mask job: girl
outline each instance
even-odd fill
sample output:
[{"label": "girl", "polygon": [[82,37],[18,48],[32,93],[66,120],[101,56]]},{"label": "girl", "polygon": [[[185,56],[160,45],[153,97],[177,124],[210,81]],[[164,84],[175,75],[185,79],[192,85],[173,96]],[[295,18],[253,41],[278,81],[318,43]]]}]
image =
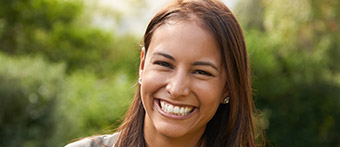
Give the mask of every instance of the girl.
[{"label": "girl", "polygon": [[255,139],[253,114],[256,112],[252,98],[251,85],[251,76],[245,42],[242,31],[236,19],[228,8],[221,2],[217,0],[196,0],[186,1],[180,0],[170,4],[156,14],[150,22],[145,32],[139,72],[139,83],[136,94],[129,110],[117,133],[109,135],[85,139],[69,145],[69,147],[78,146],[93,146],[142,147],[169,147],[174,146],[178,147],[211,146],[244,146],[251,147],[256,146]]}]

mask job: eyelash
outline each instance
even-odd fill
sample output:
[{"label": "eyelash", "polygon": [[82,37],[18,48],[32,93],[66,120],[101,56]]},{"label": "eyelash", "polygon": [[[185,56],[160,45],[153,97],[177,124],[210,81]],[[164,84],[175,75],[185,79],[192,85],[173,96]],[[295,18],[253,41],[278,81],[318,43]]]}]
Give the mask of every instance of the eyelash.
[{"label": "eyelash", "polygon": [[153,63],[160,66],[167,67],[173,69],[173,67],[170,63],[162,61],[156,61]]},{"label": "eyelash", "polygon": [[195,73],[207,76],[211,76],[213,75],[208,72],[201,70],[197,70],[192,73]]}]

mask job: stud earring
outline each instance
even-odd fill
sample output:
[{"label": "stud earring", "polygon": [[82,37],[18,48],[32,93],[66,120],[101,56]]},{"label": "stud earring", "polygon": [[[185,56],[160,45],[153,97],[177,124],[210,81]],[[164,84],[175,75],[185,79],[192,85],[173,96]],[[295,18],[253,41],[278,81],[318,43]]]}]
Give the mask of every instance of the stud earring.
[{"label": "stud earring", "polygon": [[140,77],[138,80],[139,85],[140,84],[142,84],[142,79]]},{"label": "stud earring", "polygon": [[225,97],[223,101],[223,104],[228,104],[229,102],[230,97],[229,99],[229,97]]}]

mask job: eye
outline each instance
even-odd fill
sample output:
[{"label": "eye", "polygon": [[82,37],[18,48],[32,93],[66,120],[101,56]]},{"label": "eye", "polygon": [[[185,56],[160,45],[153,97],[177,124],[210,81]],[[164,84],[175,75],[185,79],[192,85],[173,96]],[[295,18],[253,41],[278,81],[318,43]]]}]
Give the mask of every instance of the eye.
[{"label": "eye", "polygon": [[196,70],[192,73],[206,76],[212,76],[212,74],[208,72],[201,70]]},{"label": "eye", "polygon": [[163,61],[155,61],[153,64],[165,67],[173,69],[173,67],[170,63]]}]

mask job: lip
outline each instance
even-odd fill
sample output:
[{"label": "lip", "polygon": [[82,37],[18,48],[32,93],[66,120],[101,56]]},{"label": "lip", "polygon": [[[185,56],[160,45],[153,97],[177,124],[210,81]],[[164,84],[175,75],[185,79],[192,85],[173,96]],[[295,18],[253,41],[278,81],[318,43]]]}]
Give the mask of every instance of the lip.
[{"label": "lip", "polygon": [[198,111],[198,108],[196,107],[194,107],[191,113],[187,115],[182,116],[173,114],[170,114],[163,111],[160,106],[159,103],[160,100],[159,99],[155,99],[154,102],[156,108],[161,115],[168,118],[181,120],[190,118],[192,116]]}]

